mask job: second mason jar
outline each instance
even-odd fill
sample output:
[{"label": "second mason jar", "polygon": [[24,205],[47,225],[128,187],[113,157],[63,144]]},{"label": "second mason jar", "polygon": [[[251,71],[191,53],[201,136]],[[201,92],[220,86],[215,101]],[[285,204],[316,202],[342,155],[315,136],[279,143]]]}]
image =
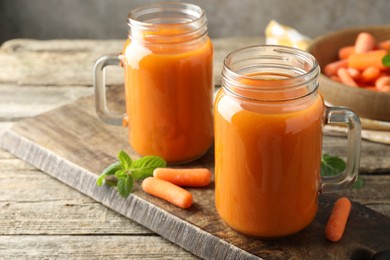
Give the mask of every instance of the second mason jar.
[{"label": "second mason jar", "polygon": [[[268,238],[282,237],[298,232],[310,224],[315,217],[318,207],[318,193],[323,192],[336,191],[350,186],[357,179],[360,151],[360,127],[359,118],[351,111],[345,108],[325,106],[322,98],[318,92],[318,83],[319,65],[312,55],[300,50],[286,47],[269,45],[250,47],[234,51],[226,57],[222,74],[222,87],[217,94],[214,107],[215,127],[215,198],[216,208],[221,218],[234,229],[247,235]],[[320,168],[322,148],[322,127],[328,123],[346,124],[349,129],[348,143],[347,166],[345,173],[330,179],[320,178]]]},{"label": "second mason jar", "polygon": [[[107,56],[100,59],[95,67],[98,72],[107,65],[121,62],[125,73],[126,119],[129,129],[129,142],[139,155],[155,155],[163,157],[168,163],[181,163],[193,160],[204,154],[213,143],[213,120],[212,116],[213,78],[212,70],[213,56],[213,47],[207,33],[207,20],[204,10],[195,5],[182,3],[156,3],[132,10],[129,14],[129,37],[120,56]],[[104,121],[114,123],[118,121],[107,111],[106,106],[97,107],[99,115]],[[96,87],[102,89],[98,76]],[[97,101],[102,101],[98,96]]]}]

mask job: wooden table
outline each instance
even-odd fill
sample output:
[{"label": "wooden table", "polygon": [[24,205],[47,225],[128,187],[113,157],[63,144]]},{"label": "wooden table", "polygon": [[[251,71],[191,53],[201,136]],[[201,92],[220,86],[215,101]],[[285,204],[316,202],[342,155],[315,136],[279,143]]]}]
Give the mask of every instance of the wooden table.
[{"label": "wooden table", "polygon": [[[38,258],[107,259],[119,258],[134,259],[193,259],[197,257],[162,238],[151,231],[109,209],[38,170],[4,150],[0,150],[0,258],[13,259]],[[31,117],[67,103],[73,102],[80,97],[92,95],[92,66],[95,59],[105,53],[114,53],[121,49],[123,41],[51,41],[13,40],[3,44],[0,50],[0,131],[9,127],[15,122],[24,118]],[[362,189],[353,189],[343,192],[351,199],[390,217],[390,175],[389,164],[383,156],[388,154],[389,147],[363,141],[363,148],[361,175],[366,183]],[[214,40],[215,48],[215,75],[216,83],[220,82],[219,74],[222,66],[222,59],[229,51],[238,47],[262,42],[262,39],[247,38]],[[339,153],[339,140],[328,137],[324,149]],[[122,74],[121,70],[111,70],[109,83],[121,83]]]}]

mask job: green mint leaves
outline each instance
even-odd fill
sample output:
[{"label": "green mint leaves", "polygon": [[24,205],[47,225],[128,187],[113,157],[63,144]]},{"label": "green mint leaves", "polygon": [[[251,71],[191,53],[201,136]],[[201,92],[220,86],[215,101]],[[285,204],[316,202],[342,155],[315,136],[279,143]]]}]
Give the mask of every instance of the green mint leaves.
[{"label": "green mint leaves", "polygon": [[96,182],[98,186],[102,186],[102,185],[104,181],[107,176],[113,175],[118,171],[122,169],[121,163],[118,161],[117,161],[106,168],[101,174],[97,180],[97,182]]},{"label": "green mint leaves", "polygon": [[[132,160],[130,156],[124,151],[120,151],[118,155],[118,161],[110,165],[101,173],[96,182],[97,186],[101,186],[105,183],[111,186],[117,186],[119,194],[123,197],[128,197],[132,191],[134,183],[134,180],[140,180],[144,179],[153,175],[154,169],[159,168],[166,167],[166,163],[161,157],[155,156],[146,156],[136,160]],[[115,179],[111,178],[115,176]]]},{"label": "green mint leaves", "polygon": [[122,150],[121,150],[118,155],[118,158],[124,170],[130,169],[130,168],[132,164],[132,160],[128,154]]},{"label": "green mint leaves", "polygon": [[321,175],[324,176],[332,176],[337,175],[344,171],[346,167],[346,164],[343,159],[339,158],[340,157],[331,156],[327,154],[325,154],[322,156],[321,163]]},{"label": "green mint leaves", "polygon": [[390,67],[390,53],[389,53],[383,57],[382,60],[382,64],[387,67]]},{"label": "green mint leaves", "polygon": [[[346,164],[344,160],[336,156],[331,156],[327,154],[323,154],[321,161],[321,176],[333,176],[337,175],[341,173],[345,170],[346,166]],[[356,181],[352,187],[355,188],[359,189],[363,187],[364,183],[363,179],[359,176],[358,177]]]}]

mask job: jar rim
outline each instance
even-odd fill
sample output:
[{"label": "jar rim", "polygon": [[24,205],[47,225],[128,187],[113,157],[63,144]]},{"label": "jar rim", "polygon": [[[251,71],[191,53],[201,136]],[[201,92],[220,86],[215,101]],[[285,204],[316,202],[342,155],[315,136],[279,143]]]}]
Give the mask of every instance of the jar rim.
[{"label": "jar rim", "polygon": [[[136,8],[132,10],[128,13],[128,19],[129,25],[133,25],[142,27],[157,26],[161,25],[164,26],[168,26],[187,25],[197,22],[205,18],[206,14],[204,9],[197,5],[188,3],[172,2],[159,2],[161,3],[156,3],[144,5]],[[162,12],[164,9],[172,11],[172,10],[179,11],[181,10],[182,12],[193,16],[194,18],[186,21],[182,21],[179,23],[157,23],[141,21],[136,17],[154,12]]]},{"label": "jar rim", "polygon": [[[235,93],[234,89],[238,89],[260,93],[261,92],[276,92],[291,91],[308,86],[312,87],[303,95],[285,99],[265,100],[261,101],[284,101],[297,99],[310,95],[318,89],[318,76],[320,72],[320,68],[318,63],[314,56],[307,52],[297,48],[279,45],[253,45],[242,48],[233,51],[226,56],[223,62],[222,79],[222,86],[227,89],[232,93],[241,98],[252,99]],[[275,78],[271,80],[267,77],[265,72],[264,77],[254,76],[239,72],[248,68],[260,68],[270,72],[270,69],[281,70],[288,70],[292,73],[294,72],[293,76]],[[308,68],[302,69],[291,65],[281,64],[293,58],[305,64]],[[244,63],[240,69],[235,68],[233,63]],[[260,63],[260,61],[267,60],[268,63]]]}]

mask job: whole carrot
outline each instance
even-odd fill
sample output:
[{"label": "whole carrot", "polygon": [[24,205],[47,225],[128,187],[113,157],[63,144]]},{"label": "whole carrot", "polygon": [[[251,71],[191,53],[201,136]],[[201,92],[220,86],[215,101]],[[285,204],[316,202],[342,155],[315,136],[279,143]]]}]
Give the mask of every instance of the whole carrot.
[{"label": "whole carrot", "polygon": [[192,204],[193,199],[191,193],[180,187],[176,185],[166,181],[152,177],[147,177],[142,183],[142,189],[147,193],[160,198],[169,202],[181,208],[189,208]]},{"label": "whole carrot", "polygon": [[375,38],[369,33],[365,32],[361,32],[357,37],[355,43],[355,53],[365,53],[373,50],[375,45]]},{"label": "whole carrot", "polygon": [[339,68],[347,68],[348,64],[348,60],[341,60],[333,62],[327,64],[324,68],[324,71],[325,75],[330,76],[338,75],[337,74],[337,72]]},{"label": "whole carrot", "polygon": [[387,50],[374,50],[376,51],[372,51],[365,53],[356,53],[349,56],[348,61],[348,66],[354,68],[358,69],[363,70],[371,66],[375,67],[379,69],[386,69],[382,62],[383,57],[387,54]]},{"label": "whole carrot", "polygon": [[336,201],[329,219],[326,226],[325,230],[325,234],[327,239],[333,242],[340,240],[344,232],[346,225],[351,209],[351,203],[349,199],[345,197],[342,197]]},{"label": "whole carrot", "polygon": [[351,55],[355,53],[355,46],[346,46],[341,48],[340,48],[338,52],[339,59],[341,60],[346,59]]},{"label": "whole carrot", "polygon": [[167,168],[156,168],[153,173],[153,177],[160,179],[170,182],[179,186],[198,187],[203,187],[209,185],[211,181],[211,173],[209,169],[205,168],[180,169]]},{"label": "whole carrot", "polygon": [[382,92],[390,92],[390,76],[381,76],[376,80],[375,85],[378,90]]},{"label": "whole carrot", "polygon": [[337,74],[339,77],[342,83],[343,83],[349,86],[354,87],[358,87],[357,83],[355,81],[350,75],[347,70],[348,69],[342,68],[340,68],[337,72]]},{"label": "whole carrot", "polygon": [[347,68],[348,74],[355,80],[359,80],[361,77],[362,76],[359,70],[352,68]]},{"label": "whole carrot", "polygon": [[370,66],[363,71],[361,75],[364,82],[372,82],[376,80],[380,75],[381,74],[380,69],[376,68],[377,67]]},{"label": "whole carrot", "polygon": [[390,39],[388,40],[386,40],[379,43],[378,46],[381,50],[382,49],[390,51]]}]

